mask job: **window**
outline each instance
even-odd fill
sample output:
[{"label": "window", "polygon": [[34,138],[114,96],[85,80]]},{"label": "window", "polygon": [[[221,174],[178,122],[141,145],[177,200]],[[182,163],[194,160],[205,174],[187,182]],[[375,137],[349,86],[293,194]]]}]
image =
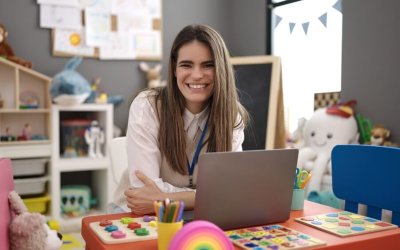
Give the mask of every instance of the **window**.
[{"label": "window", "polygon": [[303,0],[274,8],[273,12],[274,22],[272,27],[273,33],[273,41],[272,46],[273,54],[281,57],[282,61],[283,85],[286,127],[291,134],[297,127],[298,119],[304,117],[308,119],[314,113],[314,93],[327,92],[336,92],[341,90],[342,23],[341,0]]}]

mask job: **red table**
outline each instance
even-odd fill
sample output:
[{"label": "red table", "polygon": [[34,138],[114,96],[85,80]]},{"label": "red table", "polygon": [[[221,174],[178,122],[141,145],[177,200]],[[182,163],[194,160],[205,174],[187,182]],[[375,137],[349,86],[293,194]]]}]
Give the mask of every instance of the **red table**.
[{"label": "red table", "polygon": [[[306,200],[304,210],[296,211],[292,211],[289,220],[280,224],[298,231],[315,237],[328,243],[324,246],[312,248],[314,249],[345,250],[366,250],[371,249],[400,250],[400,228],[390,230],[342,238],[302,224],[293,220],[296,218],[332,212],[337,212],[337,209],[315,203]],[[82,230],[81,234],[86,242],[86,250],[130,250],[134,249],[149,250],[157,250],[157,240],[151,240],[131,243],[117,244],[103,244],[102,242],[89,227],[89,223],[99,221],[105,219],[114,220],[126,216],[133,216],[129,213],[123,213],[119,214],[113,214],[85,217],[82,221]]]}]

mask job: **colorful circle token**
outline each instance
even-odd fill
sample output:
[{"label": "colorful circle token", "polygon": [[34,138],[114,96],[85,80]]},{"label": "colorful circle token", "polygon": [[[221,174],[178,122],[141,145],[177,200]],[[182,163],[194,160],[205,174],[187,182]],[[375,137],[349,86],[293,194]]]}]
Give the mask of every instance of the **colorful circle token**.
[{"label": "colorful circle token", "polygon": [[350,228],[354,231],[363,231],[366,229],[362,227],[360,227],[355,226]]},{"label": "colorful circle token", "polygon": [[337,232],[341,234],[350,234],[351,232],[351,230],[343,228],[342,229],[338,229]]},{"label": "colorful circle token", "polygon": [[175,235],[170,243],[169,249],[178,250],[194,250],[198,249],[207,250],[234,250],[232,243],[222,230],[211,222],[204,221],[198,220],[199,221],[194,221],[187,224],[179,231]]},{"label": "colorful circle token", "polygon": [[116,239],[125,238],[126,236],[127,235],[123,232],[118,230],[119,231],[115,231],[111,233],[111,237]]},{"label": "colorful circle token", "polygon": [[105,227],[109,225],[112,225],[112,222],[109,220],[103,220],[101,221],[100,221],[99,225],[103,227]]},{"label": "colorful circle token", "polygon": [[115,225],[109,225],[105,227],[105,229],[107,232],[111,232],[119,230],[117,229],[119,228]]}]

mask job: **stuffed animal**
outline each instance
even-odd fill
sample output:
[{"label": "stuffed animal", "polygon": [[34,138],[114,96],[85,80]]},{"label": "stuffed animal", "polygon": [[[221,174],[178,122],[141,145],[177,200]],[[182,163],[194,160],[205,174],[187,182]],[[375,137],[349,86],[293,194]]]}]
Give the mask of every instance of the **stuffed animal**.
[{"label": "stuffed animal", "polygon": [[88,81],[80,74],[76,70],[77,66],[81,63],[82,59],[81,57],[72,57],[66,64],[65,68],[60,72],[54,76],[50,90],[54,102],[63,105],[74,105],[83,103],[88,97],[92,93],[91,87]]},{"label": "stuffed animal", "polygon": [[158,64],[154,67],[152,68],[151,69],[149,65],[144,62],[142,62],[139,64],[139,68],[144,72],[145,72],[148,83],[148,88],[153,88],[166,86],[166,81],[162,81],[161,78],[161,71],[162,67],[161,64]]},{"label": "stuffed animal", "polygon": [[372,129],[371,131],[370,142],[371,145],[386,146],[398,147],[398,145],[389,141],[390,133],[390,131],[383,126],[381,125],[375,125]]},{"label": "stuffed animal", "polygon": [[14,52],[10,45],[7,43],[6,39],[8,35],[8,33],[6,29],[3,25],[0,24],[0,57],[3,57],[13,62],[21,65],[25,67],[31,68],[32,67],[32,63],[31,62],[15,56]]},{"label": "stuffed animal", "polygon": [[9,235],[10,249],[13,250],[58,250],[62,245],[62,236],[54,230],[51,230],[45,222],[45,217],[38,213],[29,213],[20,196],[14,191],[9,192],[9,200],[12,219],[9,228]]},{"label": "stuffed animal", "polygon": [[[304,145],[299,150],[298,166],[312,172],[312,177],[307,187],[307,193],[310,191],[320,191],[322,178],[324,174],[331,174],[331,164],[330,160],[332,148],[338,144],[356,144],[359,136],[356,121],[353,115],[348,113],[352,110],[347,107],[343,109],[342,104],[328,108],[323,108],[316,110],[311,118],[304,124]],[[342,111],[344,114],[340,115]]]}]

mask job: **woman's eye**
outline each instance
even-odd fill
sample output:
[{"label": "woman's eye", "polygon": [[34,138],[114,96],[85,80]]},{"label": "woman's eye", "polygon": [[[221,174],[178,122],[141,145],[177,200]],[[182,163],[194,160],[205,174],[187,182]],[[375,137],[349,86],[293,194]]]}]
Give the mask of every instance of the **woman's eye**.
[{"label": "woman's eye", "polygon": [[179,67],[184,68],[189,68],[192,66],[189,64],[180,64]]},{"label": "woman's eye", "polygon": [[214,64],[212,63],[208,63],[210,64],[206,64],[205,67],[206,68],[213,68],[214,66]]}]

